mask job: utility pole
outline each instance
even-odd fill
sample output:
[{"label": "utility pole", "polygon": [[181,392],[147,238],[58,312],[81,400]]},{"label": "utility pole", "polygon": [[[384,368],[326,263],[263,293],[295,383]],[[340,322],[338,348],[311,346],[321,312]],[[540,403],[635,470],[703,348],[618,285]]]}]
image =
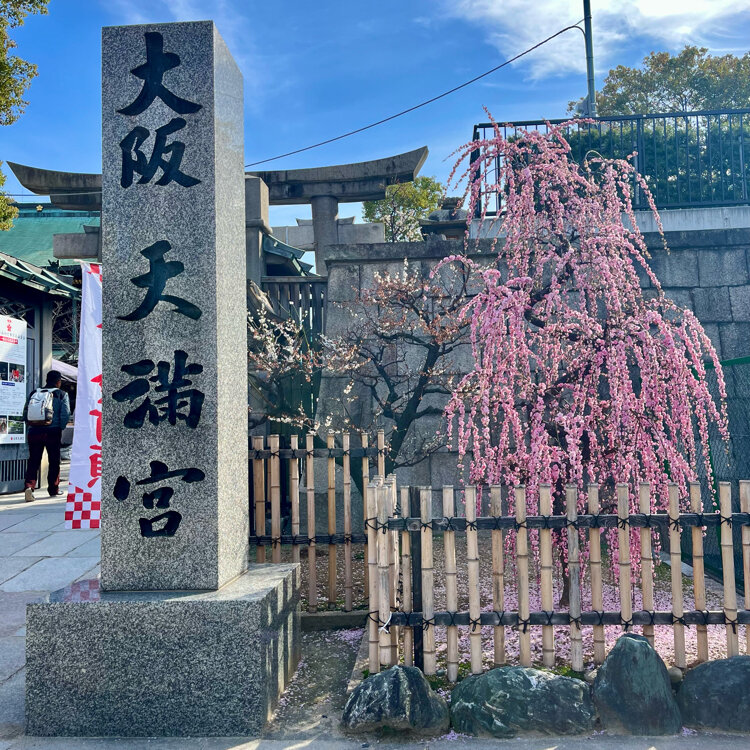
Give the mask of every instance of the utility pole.
[{"label": "utility pole", "polygon": [[590,0],[583,0],[584,14],[584,29],[586,56],[587,72],[588,98],[588,111],[590,116],[597,117],[597,111],[595,93],[594,59],[593,52],[592,27],[592,20]]}]

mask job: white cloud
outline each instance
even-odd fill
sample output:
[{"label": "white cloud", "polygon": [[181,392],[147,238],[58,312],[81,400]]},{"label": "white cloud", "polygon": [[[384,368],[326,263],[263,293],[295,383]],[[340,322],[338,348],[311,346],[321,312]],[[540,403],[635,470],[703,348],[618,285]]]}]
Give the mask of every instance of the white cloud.
[{"label": "white cloud", "polygon": [[[733,36],[738,14],[750,21],[750,0],[592,0],[593,34],[597,69],[602,72],[619,63],[617,56],[634,38],[648,41],[656,49],[676,50],[687,44],[704,45],[716,53],[747,51],[748,43],[744,34]],[[453,0],[443,7],[446,15],[460,18],[477,25],[483,31],[486,41],[494,45],[504,57],[510,57],[533,45],[566,25],[582,20],[582,0]],[[573,30],[551,41],[516,64],[525,68],[533,79],[586,71],[583,35]]]}]

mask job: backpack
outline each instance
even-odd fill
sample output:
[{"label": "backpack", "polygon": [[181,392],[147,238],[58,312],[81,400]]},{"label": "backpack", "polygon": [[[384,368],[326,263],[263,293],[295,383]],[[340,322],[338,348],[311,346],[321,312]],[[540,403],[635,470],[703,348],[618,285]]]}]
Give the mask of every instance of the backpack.
[{"label": "backpack", "polygon": [[29,402],[27,412],[27,423],[32,426],[49,426],[52,422],[54,414],[54,410],[53,403],[57,389],[39,388],[31,395]]}]

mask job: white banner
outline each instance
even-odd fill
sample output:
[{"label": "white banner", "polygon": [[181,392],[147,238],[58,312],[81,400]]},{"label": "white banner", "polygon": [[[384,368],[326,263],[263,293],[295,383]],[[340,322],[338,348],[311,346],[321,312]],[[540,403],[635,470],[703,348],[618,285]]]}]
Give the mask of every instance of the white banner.
[{"label": "white banner", "polygon": [[81,262],[82,270],[82,292],[77,391],[69,484],[65,515],[66,529],[91,529],[100,527],[102,410],[102,278],[100,265]]},{"label": "white banner", "polygon": [[27,325],[26,321],[0,315],[0,444],[23,443],[25,439],[25,425],[23,414],[26,398],[27,332]]}]

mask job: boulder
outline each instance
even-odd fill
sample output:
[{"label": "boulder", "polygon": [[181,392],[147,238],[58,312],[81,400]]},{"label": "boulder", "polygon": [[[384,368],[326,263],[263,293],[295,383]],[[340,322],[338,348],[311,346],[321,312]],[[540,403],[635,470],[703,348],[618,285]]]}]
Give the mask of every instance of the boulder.
[{"label": "boulder", "polygon": [[669,674],[661,658],[644,637],[628,633],[619,639],[598,670],[593,689],[594,701],[604,729],[638,735],[667,735],[679,732],[682,724],[679,709],[673,693]]},{"label": "boulder", "polygon": [[387,670],[367,678],[353,691],[345,707],[342,719],[343,728],[353,732],[373,732],[384,729],[424,735],[441,734],[449,729],[449,713],[446,700],[433,691],[421,671],[414,667],[394,666]]},{"label": "boulder", "polygon": [[750,655],[740,655],[734,657],[704,663],[687,672],[681,685],[677,698],[685,724],[690,727],[750,732]]},{"label": "boulder", "polygon": [[451,693],[451,717],[453,729],[463,733],[500,738],[516,737],[520,732],[548,735],[567,735],[587,733],[594,728],[595,712],[588,685],[582,681],[534,669],[513,666],[496,668],[484,674],[467,677]]}]

